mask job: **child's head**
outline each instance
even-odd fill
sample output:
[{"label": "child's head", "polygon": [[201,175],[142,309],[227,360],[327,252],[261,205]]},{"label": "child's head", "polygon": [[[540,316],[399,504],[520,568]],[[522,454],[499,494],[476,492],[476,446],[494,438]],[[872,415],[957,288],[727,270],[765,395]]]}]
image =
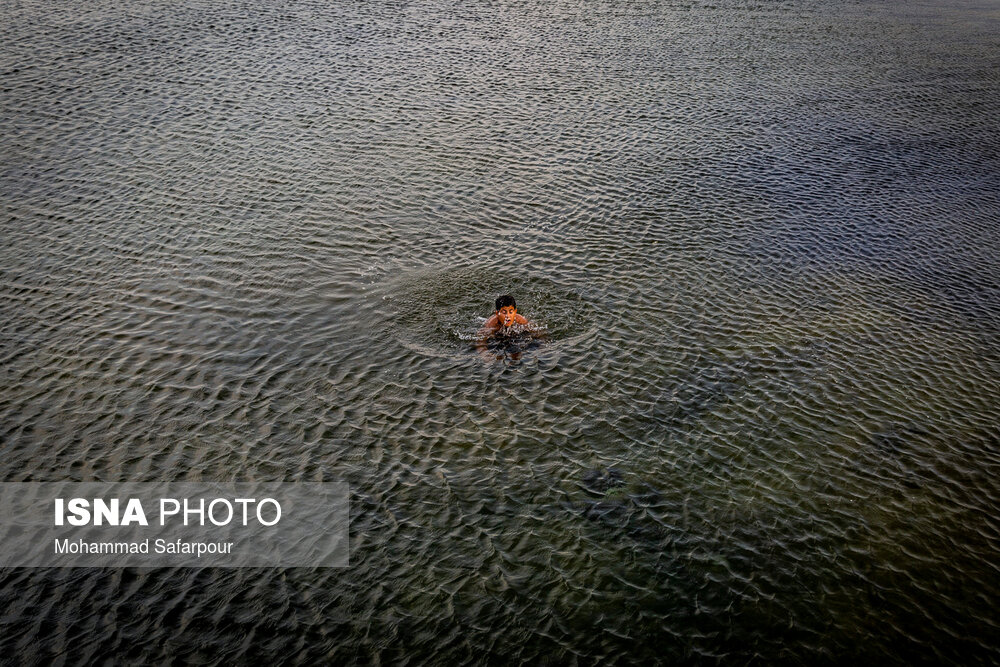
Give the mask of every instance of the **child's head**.
[{"label": "child's head", "polygon": [[495,310],[498,311],[505,307],[512,307],[516,309],[516,305],[515,301],[513,297],[509,295],[503,295],[498,297],[495,301]]},{"label": "child's head", "polygon": [[511,326],[515,321],[515,317],[517,313],[517,309],[515,301],[513,297],[509,295],[502,295],[496,299],[495,306],[497,315],[500,321],[503,326]]}]

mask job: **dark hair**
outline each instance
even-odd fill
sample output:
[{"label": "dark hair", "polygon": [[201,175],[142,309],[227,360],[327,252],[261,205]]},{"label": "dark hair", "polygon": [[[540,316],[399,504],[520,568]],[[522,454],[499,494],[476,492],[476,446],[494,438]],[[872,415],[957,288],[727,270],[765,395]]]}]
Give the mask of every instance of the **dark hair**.
[{"label": "dark hair", "polygon": [[497,298],[495,302],[495,310],[498,311],[502,308],[507,306],[511,306],[516,308],[516,304],[514,298],[509,295],[502,295]]}]

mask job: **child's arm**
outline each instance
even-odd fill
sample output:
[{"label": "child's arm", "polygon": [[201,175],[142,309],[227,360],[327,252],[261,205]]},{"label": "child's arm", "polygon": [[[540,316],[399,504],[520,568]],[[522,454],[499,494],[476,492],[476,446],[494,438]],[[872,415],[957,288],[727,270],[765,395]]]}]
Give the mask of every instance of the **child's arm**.
[{"label": "child's arm", "polygon": [[537,339],[546,339],[547,337],[546,330],[519,314],[516,317],[516,323],[524,327],[524,330]]},{"label": "child's arm", "polygon": [[534,334],[540,333],[540,328],[536,324],[519,314],[515,315],[515,323],[523,327],[525,331]]},{"label": "child's arm", "polygon": [[479,338],[484,340],[496,332],[501,327],[499,317],[495,314],[494,314],[485,321],[479,331]]},{"label": "child's arm", "polygon": [[484,355],[487,351],[487,341],[496,331],[499,327],[499,319],[494,313],[483,325],[477,334],[476,341],[476,345],[477,351]]}]

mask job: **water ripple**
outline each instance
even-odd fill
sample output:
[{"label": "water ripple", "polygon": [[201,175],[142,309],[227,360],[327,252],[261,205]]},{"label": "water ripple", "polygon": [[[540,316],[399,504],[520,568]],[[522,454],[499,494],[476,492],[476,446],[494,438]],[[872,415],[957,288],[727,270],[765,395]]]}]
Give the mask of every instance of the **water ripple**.
[{"label": "water ripple", "polygon": [[[235,7],[203,0],[121,6],[25,0],[12,3],[0,31],[0,291],[0,437],[6,480],[344,480],[351,484],[351,567],[347,570],[7,570],[0,573],[2,651],[25,661],[637,664],[844,662],[991,664],[997,661],[1000,542],[1000,280],[997,13],[983,5],[772,2],[409,4],[251,3]],[[502,292],[546,332],[539,344],[492,361],[476,353],[475,333]]]}]

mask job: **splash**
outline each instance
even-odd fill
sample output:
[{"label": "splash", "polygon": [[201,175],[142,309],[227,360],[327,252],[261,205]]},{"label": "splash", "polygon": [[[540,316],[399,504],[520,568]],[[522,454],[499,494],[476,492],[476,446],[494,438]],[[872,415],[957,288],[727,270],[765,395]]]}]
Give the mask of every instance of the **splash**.
[{"label": "splash", "polygon": [[487,353],[500,357],[510,357],[537,349],[543,345],[569,345],[592,326],[595,310],[574,288],[540,276],[501,273],[488,266],[422,270],[408,273],[386,281],[374,290],[372,303],[379,321],[373,326],[385,331],[409,349],[433,356],[465,355],[483,343],[481,328],[492,313],[494,299],[501,294],[512,294],[517,300],[519,311],[532,322],[531,328],[515,327],[501,336],[492,336],[486,343]]}]

